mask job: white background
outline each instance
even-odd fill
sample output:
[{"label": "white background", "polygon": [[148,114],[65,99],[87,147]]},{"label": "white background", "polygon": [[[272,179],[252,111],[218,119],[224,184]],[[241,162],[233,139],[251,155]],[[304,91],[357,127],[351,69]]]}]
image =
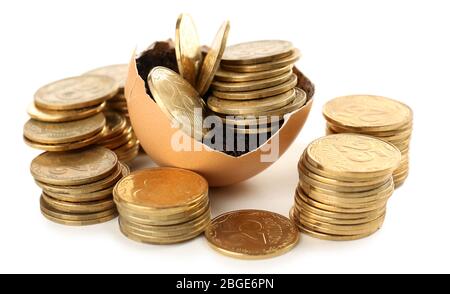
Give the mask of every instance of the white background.
[{"label": "white background", "polygon": [[[1,116],[2,136],[1,153],[0,272],[117,273],[347,273],[449,272],[450,256],[449,218],[450,212],[448,143],[449,117],[450,22],[448,1],[241,1],[78,1],[0,1],[0,78],[2,89],[2,109]],[[89,227],[75,228],[56,225],[45,220],[40,214],[38,201],[40,192],[29,173],[29,163],[40,152],[27,147],[22,141],[22,127],[27,118],[26,107],[38,87],[51,81],[78,74],[102,65],[128,62],[132,49],[145,47],[155,40],[174,37],[176,17],[181,12],[188,12],[195,18],[202,43],[210,44],[223,19],[231,20],[229,43],[261,39],[288,39],[301,49],[303,56],[298,65],[316,84],[315,102],[309,119],[297,140],[284,156],[269,169],[251,180],[235,186],[211,191],[213,215],[234,209],[249,208],[269,209],[286,215],[293,202],[293,195],[297,180],[296,164],[304,146],[312,140],[324,134],[324,121],[321,115],[321,106],[335,96],[358,93],[378,94],[398,99],[410,105],[414,111],[414,136],[411,149],[411,172],[406,184],[391,197],[384,226],[377,234],[363,240],[348,242],[334,242],[318,240],[302,235],[299,245],[290,253],[273,259],[258,261],[243,261],[222,256],[210,249],[203,238],[172,246],[155,246],[136,243],[121,236],[116,221]]]}]

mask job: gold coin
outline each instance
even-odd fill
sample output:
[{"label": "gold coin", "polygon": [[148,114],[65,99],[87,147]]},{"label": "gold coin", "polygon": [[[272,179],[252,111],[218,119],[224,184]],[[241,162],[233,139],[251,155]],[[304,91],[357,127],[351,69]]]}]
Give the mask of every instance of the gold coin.
[{"label": "gold coin", "polygon": [[260,115],[269,116],[282,116],[300,109],[303,105],[304,106],[307,100],[307,95],[305,91],[299,88],[294,88],[295,92],[294,100],[290,103],[286,105],[281,108],[260,113]]},{"label": "gold coin", "polygon": [[45,144],[29,140],[25,137],[23,137],[25,143],[29,146],[36,149],[39,149],[47,151],[56,152],[72,151],[78,149],[79,149],[95,144],[103,136],[103,132],[97,132],[99,133],[93,135],[92,137],[79,141],[69,143],[59,144]]},{"label": "gold coin", "polygon": [[227,82],[244,82],[255,81],[272,78],[281,75],[291,72],[293,66],[291,65],[284,66],[286,67],[277,68],[269,70],[250,73],[240,73],[229,71],[224,70],[221,68],[218,69],[214,78],[216,81]]},{"label": "gold coin", "polygon": [[211,95],[208,99],[207,104],[210,109],[215,112],[223,114],[238,115],[255,115],[261,112],[267,111],[280,108],[290,103],[294,100],[295,96],[295,90],[291,89],[286,92],[270,97],[252,100],[246,100],[242,101],[221,99]]},{"label": "gold coin", "polygon": [[247,100],[264,98],[281,94],[288,91],[293,89],[297,84],[297,77],[294,73],[288,81],[273,87],[269,88],[252,91],[240,92],[223,92],[215,90],[214,89],[212,93],[215,97],[224,99],[235,100]]},{"label": "gold coin", "polygon": [[44,214],[63,220],[74,221],[88,221],[93,219],[97,219],[109,216],[116,213],[116,209],[114,207],[110,209],[104,211],[92,213],[83,213],[85,214],[77,213],[69,213],[57,210],[52,207],[46,203],[44,199],[41,196],[40,203],[41,209]]},{"label": "gold coin", "polygon": [[118,64],[114,65],[111,65],[98,68],[85,73],[83,74],[86,75],[98,75],[107,76],[115,80],[118,86],[120,91],[122,91],[125,87],[126,80],[128,75],[128,64]]},{"label": "gold coin", "polygon": [[412,121],[412,110],[406,105],[402,103],[385,97],[369,95],[353,95],[340,97],[334,99],[325,104],[323,108],[323,114],[327,121],[336,125],[361,131],[388,131],[396,129],[408,124]]},{"label": "gold coin", "polygon": [[255,115],[247,116],[249,115],[244,116],[240,116],[226,115],[226,116],[218,114],[217,117],[225,124],[229,126],[261,126],[261,125],[265,126],[277,123],[281,125],[283,119],[279,116],[253,116]]},{"label": "gold coin", "polygon": [[128,142],[124,144],[113,150],[116,154],[125,153],[126,153],[139,147],[138,144],[139,141],[134,137],[132,137]]},{"label": "gold coin", "polygon": [[280,59],[273,61],[265,63],[254,64],[250,65],[237,65],[221,64],[222,69],[229,71],[236,72],[252,73],[255,72],[266,71],[275,69],[287,66],[292,65],[301,58],[301,54],[298,49],[294,49],[290,55]]},{"label": "gold coin", "polygon": [[236,44],[226,48],[222,58],[222,63],[225,64],[246,65],[270,62],[291,55],[294,48],[291,42],[280,40],[263,40],[261,41],[254,41]]},{"label": "gold coin", "polygon": [[169,208],[185,206],[202,198],[208,193],[208,183],[203,177],[191,171],[175,168],[152,168],[150,169],[145,169],[133,172],[128,176],[120,180],[116,185],[114,191],[114,197],[126,203],[139,207],[159,209]]},{"label": "gold coin", "polygon": [[139,147],[135,147],[137,148],[129,151],[131,152],[124,154],[120,154],[119,159],[122,161],[120,162],[129,163],[138,156],[139,152]]},{"label": "gold coin", "polygon": [[115,169],[113,173],[101,180],[93,182],[89,184],[79,185],[54,185],[36,181],[37,185],[45,191],[49,191],[54,193],[67,194],[73,193],[76,194],[85,194],[105,189],[114,185],[119,180],[123,177],[127,176],[130,172],[129,168],[125,164],[120,163]]},{"label": "gold coin", "polygon": [[175,44],[175,50],[178,68],[181,76],[193,86],[196,86],[197,78],[201,66],[203,57],[202,55],[200,42],[194,22],[190,15],[184,13],[179,15],[176,25]]},{"label": "gold coin", "polygon": [[315,214],[304,209],[300,209],[300,211],[296,214],[302,214],[309,218],[309,219],[313,219],[321,222],[339,225],[355,225],[369,222],[374,220],[378,218],[380,216],[373,216],[364,218],[354,219],[344,220],[346,219],[338,219],[326,217],[319,215]]},{"label": "gold coin", "polygon": [[267,133],[274,134],[279,130],[280,126],[278,125],[272,125],[274,126],[266,127],[268,126],[264,127],[259,126],[246,128],[234,128],[234,132],[237,134],[246,134],[248,135],[265,134]]},{"label": "gold coin", "polygon": [[69,143],[86,139],[91,137],[95,134],[99,133],[105,126],[106,120],[102,112],[95,115],[81,120],[76,121],[56,123],[39,121],[32,119],[28,120],[25,124],[23,130],[24,135],[28,140],[45,144],[52,144]]},{"label": "gold coin", "polygon": [[74,193],[57,193],[49,191],[43,190],[47,195],[51,197],[62,201],[71,202],[87,202],[101,200],[106,198],[110,198],[112,195],[113,187],[109,187],[104,189],[92,192],[86,193],[78,193],[80,194]]},{"label": "gold coin", "polygon": [[79,120],[92,116],[104,110],[106,102],[91,107],[72,110],[60,111],[42,109],[38,108],[33,101],[29,106],[27,110],[28,115],[33,119],[40,121],[47,122],[65,122]]},{"label": "gold coin", "polygon": [[51,207],[55,209],[63,212],[72,213],[79,213],[83,214],[94,213],[112,209],[115,207],[114,201],[112,199],[101,200],[88,202],[78,203],[63,201],[53,198],[43,193],[41,196],[46,203]]},{"label": "gold coin", "polygon": [[106,128],[105,133],[102,139],[105,140],[110,139],[122,133],[125,129],[127,125],[127,122],[125,117],[121,114],[117,112],[108,111],[104,112],[104,113],[106,120]]},{"label": "gold coin", "polygon": [[412,127],[409,127],[405,129],[401,129],[393,131],[377,132],[358,131],[350,128],[343,127],[337,126],[327,122],[327,128],[336,133],[359,133],[374,136],[387,141],[403,140],[407,140],[411,136],[412,132]]},{"label": "gold coin", "polygon": [[213,42],[207,54],[204,59],[197,82],[196,88],[201,97],[207,92],[216,73],[219,67],[222,56],[225,49],[229,31],[230,27],[229,21],[225,21],[222,25],[217,33]]},{"label": "gold coin", "polygon": [[265,258],[280,255],[292,249],[298,243],[299,237],[298,231],[290,220],[283,216],[272,212],[259,210],[239,210],[225,213],[213,219],[211,223],[205,231],[205,235],[208,242],[212,247],[221,253],[234,257],[243,258]]},{"label": "gold coin", "polygon": [[131,127],[127,128],[129,129],[124,130],[122,134],[118,136],[106,140],[102,140],[102,141],[98,143],[103,146],[112,150],[117,148],[127,143],[134,138],[134,134]]},{"label": "gold coin", "polygon": [[118,86],[115,80],[107,76],[91,75],[84,75],[60,80],[44,86],[37,91],[34,96],[34,101],[37,107],[54,110],[66,110],[83,108],[99,104],[116,95],[118,91]]},{"label": "gold coin", "polygon": [[324,170],[337,176],[341,176],[360,178],[371,178],[390,174],[396,169],[400,162],[401,155],[398,149],[394,146],[388,143],[373,137],[351,134],[337,134],[320,138],[312,142],[307,148],[305,153],[306,159],[311,165],[320,170]]},{"label": "gold coin", "polygon": [[111,220],[117,217],[118,215],[116,212],[110,215],[104,217],[82,221],[74,220],[68,220],[57,218],[47,214],[43,211],[41,210],[42,215],[49,220],[56,223],[64,225],[77,226],[84,226],[97,224],[106,222]]},{"label": "gold coin", "polygon": [[255,81],[243,82],[226,82],[214,81],[211,85],[214,90],[226,92],[238,92],[258,90],[272,87],[283,83],[289,80],[292,74],[292,69],[290,71],[284,74],[269,78]]},{"label": "gold coin", "polygon": [[148,83],[152,94],[157,104],[170,119],[179,124],[181,129],[191,136],[198,136],[202,137],[204,130],[202,128],[204,115],[206,111],[206,106],[199,94],[190,84],[179,75],[171,70],[163,67],[155,67],[150,73],[148,77]]},{"label": "gold coin", "polygon": [[32,162],[30,168],[31,173],[35,179],[41,182],[57,185],[80,185],[94,182],[104,178],[111,174],[115,169],[118,163],[117,156],[111,150],[101,147],[94,147],[87,149],[61,153],[45,152],[36,157]]}]

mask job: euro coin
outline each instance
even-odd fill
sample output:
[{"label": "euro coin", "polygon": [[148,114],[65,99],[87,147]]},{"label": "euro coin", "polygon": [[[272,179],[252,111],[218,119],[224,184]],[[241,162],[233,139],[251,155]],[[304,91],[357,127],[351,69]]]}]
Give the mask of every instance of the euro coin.
[{"label": "euro coin", "polygon": [[213,219],[205,232],[206,239],[211,246],[220,253],[233,257],[249,259],[266,258],[283,254],[292,249],[299,242],[299,234],[293,223],[287,218],[283,216],[272,212],[260,210],[240,210],[225,213]]},{"label": "euro coin", "polygon": [[227,64],[231,64],[242,65],[263,63],[273,61],[291,55],[294,48],[291,42],[280,40],[262,40],[260,41],[256,41],[241,43],[227,47],[222,58],[222,63]]}]

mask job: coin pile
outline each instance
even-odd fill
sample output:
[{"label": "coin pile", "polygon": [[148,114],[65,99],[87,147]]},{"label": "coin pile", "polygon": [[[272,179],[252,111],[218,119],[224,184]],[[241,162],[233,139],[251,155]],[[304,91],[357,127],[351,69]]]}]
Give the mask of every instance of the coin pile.
[{"label": "coin pile", "polygon": [[394,191],[394,182],[392,178],[392,173],[400,163],[401,155],[400,151],[391,144],[373,137],[355,134],[337,134],[320,138],[312,142],[305,150],[298,164],[300,178],[295,197],[295,204],[291,212],[291,218],[297,225],[301,231],[318,238],[332,240],[352,240],[365,237],[377,231],[382,225],[385,217],[387,201]]},{"label": "coin pile", "polygon": [[305,104],[307,97],[306,93],[300,88],[296,88],[297,82],[297,77],[293,70],[293,65],[300,57],[300,51],[293,46],[291,42],[279,40],[266,40],[242,43],[227,47],[221,59],[220,68],[216,73],[211,85],[212,91],[207,102],[208,106],[215,114],[221,118],[225,126],[234,130],[235,134],[242,134],[246,135],[268,133],[269,136],[277,131],[283,122],[283,116],[298,109]]},{"label": "coin pile", "polygon": [[210,222],[210,213],[208,193],[208,183],[203,177],[191,171],[175,168],[153,168],[136,171],[119,181],[113,191],[114,199],[120,215],[119,220],[121,230],[124,235],[133,240],[146,243],[167,244],[180,242],[191,239],[202,233]]},{"label": "coin pile", "polygon": [[37,91],[34,96],[34,102],[28,107],[28,114],[32,118],[25,123],[23,131],[24,139],[25,143],[34,148],[50,151],[67,151],[82,148],[94,144],[102,137],[106,122],[105,118],[102,111],[105,107],[105,101],[117,94],[118,88],[116,82],[111,78],[104,76],[92,76],[86,75],[57,81],[44,86]]},{"label": "coin pile", "polygon": [[119,162],[114,152],[102,147],[92,147],[88,149],[63,152],[45,152],[38,156],[32,161],[30,169],[31,173],[39,187],[43,189],[40,201],[41,212],[46,218],[54,222],[67,225],[90,225],[105,222],[117,217],[117,211],[112,196],[113,187],[123,177],[129,175],[129,170],[127,166]]},{"label": "coin pile", "polygon": [[393,176],[395,186],[398,187],[403,184],[407,177],[409,172],[409,148],[412,131],[413,114],[411,109],[406,105],[398,101],[383,97],[370,95],[354,95],[335,98],[327,103],[323,109],[323,114],[327,122],[327,134],[342,133],[358,133],[373,136],[386,141],[394,145],[401,151],[402,157],[399,167],[394,171]]},{"label": "coin pile", "polygon": [[117,94],[107,101],[105,114],[106,118],[106,125],[107,129],[99,144],[113,150],[118,155],[120,162],[128,162],[135,158],[138,155],[140,146],[131,125],[126,101],[124,91],[128,70],[128,64],[118,64],[101,67],[87,72],[84,75],[97,75],[110,77],[116,81],[119,87]]},{"label": "coin pile", "polygon": [[124,115],[118,112],[106,111],[104,114],[106,118],[106,127],[104,133],[102,137],[97,144],[105,147],[115,152],[118,157],[119,161],[126,163],[130,161],[136,157],[139,152],[139,142],[134,133],[128,121]]},{"label": "coin pile", "polygon": [[225,213],[213,219],[205,232],[206,238],[211,247],[223,254],[234,257],[246,259],[255,259],[272,257],[280,255],[289,251],[298,243],[299,237],[298,231],[293,223],[287,218],[276,213],[260,210],[240,210]]}]

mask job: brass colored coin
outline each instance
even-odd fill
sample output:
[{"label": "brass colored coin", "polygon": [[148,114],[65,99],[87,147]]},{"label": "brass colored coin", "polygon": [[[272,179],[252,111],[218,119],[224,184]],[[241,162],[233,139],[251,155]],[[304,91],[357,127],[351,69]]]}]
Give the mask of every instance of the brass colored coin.
[{"label": "brass colored coin", "polygon": [[88,202],[79,203],[69,202],[58,200],[47,195],[44,192],[41,196],[48,205],[56,210],[69,213],[75,213],[86,214],[99,212],[115,208],[114,200],[110,199]]},{"label": "brass colored coin", "polygon": [[69,213],[57,210],[47,204],[42,197],[40,200],[41,211],[47,215],[63,220],[74,221],[88,221],[93,219],[97,219],[109,216],[116,213],[116,209],[114,207],[110,209],[104,211],[92,213],[78,214],[80,213]]},{"label": "brass colored coin", "polygon": [[299,88],[294,88],[295,92],[294,100],[290,103],[286,105],[281,108],[264,112],[260,113],[260,115],[271,116],[282,116],[300,109],[303,105],[304,106],[307,100],[307,95],[305,91]]},{"label": "brass colored coin", "polygon": [[107,76],[115,80],[118,86],[121,91],[125,88],[125,85],[128,74],[128,64],[118,64],[114,65],[111,65],[98,68],[85,73],[84,75],[98,75]]},{"label": "brass colored coin", "polygon": [[105,133],[103,139],[104,140],[110,139],[122,133],[125,129],[127,125],[127,122],[125,117],[121,114],[117,112],[107,111],[104,113],[106,120],[106,128]]},{"label": "brass colored coin", "polygon": [[272,78],[281,75],[291,72],[293,65],[287,65],[287,66],[279,68],[272,69],[270,70],[251,73],[239,73],[230,71],[226,71],[221,68],[217,71],[214,79],[217,81],[226,82],[244,82],[255,81]]},{"label": "brass colored coin", "polygon": [[402,130],[389,131],[383,132],[374,132],[360,131],[349,128],[337,126],[330,123],[327,123],[327,127],[332,131],[336,133],[359,133],[374,136],[387,141],[404,141],[410,138],[412,133],[412,128],[410,127],[406,129]]},{"label": "brass colored coin", "polygon": [[100,190],[88,193],[82,193],[78,194],[74,193],[57,193],[49,191],[44,190],[44,191],[47,195],[51,197],[62,201],[71,202],[87,202],[100,200],[111,197],[112,193],[113,187],[109,187],[102,190]]},{"label": "brass colored coin", "polygon": [[117,156],[111,150],[101,147],[94,147],[87,149],[61,153],[45,152],[36,157],[32,162],[30,168],[31,173],[35,179],[41,182],[57,185],[80,185],[94,182],[104,178],[111,174],[115,169],[118,163]]},{"label": "brass colored coin", "polygon": [[326,223],[340,225],[356,225],[366,223],[374,220],[378,218],[380,216],[374,216],[363,218],[346,220],[344,219],[338,219],[326,217],[319,215],[315,214],[304,209],[300,209],[300,212],[296,213],[298,214],[296,215],[301,214],[307,217],[307,218],[315,220]]},{"label": "brass colored coin", "polygon": [[237,126],[241,127],[250,126],[261,126],[261,125],[265,126],[277,123],[281,125],[282,119],[280,116],[234,116],[230,115],[224,116],[218,115],[219,119],[221,119],[223,123],[229,126]]},{"label": "brass colored coin", "polygon": [[241,101],[244,100],[259,99],[278,95],[284,93],[293,89],[297,84],[297,77],[294,73],[288,81],[273,87],[269,88],[252,91],[240,92],[223,92],[215,90],[214,89],[212,93],[215,97],[224,99]]},{"label": "brass colored coin", "polygon": [[37,108],[33,101],[29,106],[27,110],[28,115],[33,119],[40,121],[47,122],[54,122],[52,123],[61,122],[65,122],[79,120],[92,116],[100,112],[105,108],[106,102],[91,107],[72,110],[61,111],[41,109]]},{"label": "brass colored coin", "polygon": [[299,238],[299,234],[293,223],[285,217],[272,212],[259,210],[240,210],[226,213],[214,218],[206,230],[205,235],[208,242],[212,247],[221,253],[234,257],[243,258],[265,258],[280,255],[292,249],[298,242]]},{"label": "brass colored coin", "polygon": [[114,191],[114,197],[126,203],[137,206],[148,208],[160,209],[186,206],[204,197],[208,192],[208,183],[203,177],[191,171],[175,168],[152,168],[150,169],[145,169],[133,172],[128,176],[120,180],[116,185]]},{"label": "brass colored coin", "polygon": [[291,89],[286,92],[270,97],[252,100],[246,100],[242,101],[221,99],[214,96],[210,96],[207,102],[208,106],[212,111],[223,114],[236,115],[255,115],[259,113],[271,110],[280,108],[290,103],[294,100],[295,96],[295,90]]},{"label": "brass colored coin", "polygon": [[44,86],[37,91],[34,96],[34,101],[37,107],[54,110],[67,110],[83,108],[99,104],[116,95],[118,91],[118,86],[115,80],[107,76],[91,75],[85,75],[81,76],[60,80]]},{"label": "brass colored coin", "polygon": [[134,137],[135,138],[132,138],[126,143],[113,150],[116,154],[125,153],[126,153],[139,147],[138,145],[139,141]]},{"label": "brass colored coin", "polygon": [[217,33],[213,42],[207,54],[204,59],[197,82],[196,88],[201,97],[207,92],[219,67],[221,59],[225,49],[229,31],[230,27],[229,21],[225,21],[222,25]]},{"label": "brass colored coin", "polygon": [[222,64],[228,64],[243,65],[256,64],[270,62],[291,55],[294,48],[291,42],[279,40],[264,40],[260,41],[255,41],[237,44],[227,47],[222,58]]},{"label": "brass colored coin", "polygon": [[62,194],[68,194],[72,193],[75,194],[85,194],[105,189],[114,185],[119,180],[123,177],[127,176],[130,172],[128,167],[124,164],[120,163],[114,171],[114,172],[105,178],[88,184],[80,185],[53,185],[40,182],[36,181],[39,187],[46,191]]},{"label": "brass colored coin", "polygon": [[124,154],[120,154],[119,159],[122,161],[120,162],[129,163],[138,156],[139,152],[139,147],[135,147],[137,148],[129,151],[131,152]]},{"label": "brass colored coin", "polygon": [[29,146],[36,149],[39,149],[47,151],[56,152],[72,151],[74,150],[83,148],[94,144],[98,142],[101,137],[103,136],[103,132],[98,132],[98,133],[89,138],[83,140],[69,143],[57,144],[45,144],[32,141],[29,140],[25,137],[23,137],[25,143]]},{"label": "brass colored coin", "polygon": [[278,125],[274,125],[270,127],[262,127],[256,126],[258,127],[242,128],[234,128],[235,133],[238,134],[246,134],[250,135],[263,134],[267,133],[274,134],[279,130],[280,126]]},{"label": "brass colored coin", "polygon": [[243,82],[227,82],[213,81],[212,85],[211,85],[214,90],[226,92],[238,92],[258,90],[272,87],[283,83],[289,80],[292,74],[292,69],[290,71],[284,74],[269,78],[255,81]]},{"label": "brass colored coin", "polygon": [[327,121],[336,125],[354,129],[361,131],[388,131],[396,129],[408,124],[412,121],[412,110],[406,105],[402,103],[385,97],[369,95],[353,95],[351,96],[345,96],[336,98],[328,102],[323,108],[323,114]]},{"label": "brass colored coin", "polygon": [[81,120],[68,122],[56,123],[38,121],[33,119],[28,120],[24,127],[24,136],[31,141],[46,144],[54,144],[69,143],[86,139],[91,137],[95,134],[99,133],[105,126],[106,120],[102,112],[95,115]]},{"label": "brass colored coin", "polygon": [[111,220],[117,217],[118,215],[116,212],[110,215],[104,217],[82,221],[74,220],[68,220],[57,218],[47,214],[43,211],[41,209],[41,213],[42,213],[44,217],[53,222],[64,225],[77,226],[84,226],[97,224],[106,222]]},{"label": "brass colored coin", "polygon": [[334,174],[339,177],[340,175],[349,177],[362,178],[369,178],[387,175],[393,172],[400,163],[401,155],[398,149],[394,146],[381,140],[372,137],[352,134],[337,134],[320,138],[312,142],[306,149],[306,160],[313,166],[318,169]]},{"label": "brass colored coin", "polygon": [[169,69],[162,67],[155,67],[150,73],[148,77],[148,83],[152,94],[157,104],[168,117],[181,125],[181,129],[191,136],[202,136],[203,132],[202,128],[204,115],[206,111],[206,107],[202,99],[196,90],[185,80],[181,76]]},{"label": "brass colored coin", "polygon": [[175,44],[175,50],[178,68],[180,75],[192,85],[195,87],[200,69],[203,59],[200,42],[194,22],[190,15],[184,13],[179,15],[176,25]]},{"label": "brass colored coin", "polygon": [[292,65],[301,58],[301,54],[298,49],[294,49],[290,55],[280,59],[273,61],[265,63],[254,64],[250,65],[237,65],[221,64],[222,69],[234,72],[239,72],[250,73],[271,70],[287,66]]},{"label": "brass colored coin", "polygon": [[98,143],[103,146],[112,150],[117,148],[127,143],[134,138],[134,134],[131,127],[130,127],[123,131],[124,132],[120,135],[106,140],[102,140],[102,141]]}]

